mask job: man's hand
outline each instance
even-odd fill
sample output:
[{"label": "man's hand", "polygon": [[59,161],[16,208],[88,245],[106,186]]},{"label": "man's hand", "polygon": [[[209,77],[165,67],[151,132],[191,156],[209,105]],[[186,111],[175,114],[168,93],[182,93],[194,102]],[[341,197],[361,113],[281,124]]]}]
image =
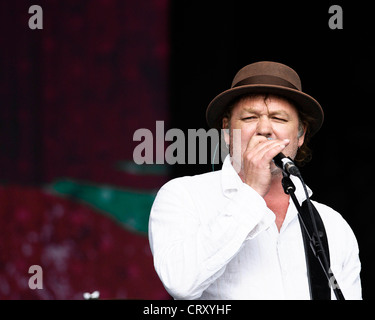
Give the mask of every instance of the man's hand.
[{"label": "man's hand", "polygon": [[243,181],[255,190],[263,197],[268,193],[271,183],[271,165],[272,159],[286,147],[289,143],[289,139],[281,140],[276,139],[274,140],[268,140],[265,136],[255,135],[249,141],[246,149],[243,155]]}]

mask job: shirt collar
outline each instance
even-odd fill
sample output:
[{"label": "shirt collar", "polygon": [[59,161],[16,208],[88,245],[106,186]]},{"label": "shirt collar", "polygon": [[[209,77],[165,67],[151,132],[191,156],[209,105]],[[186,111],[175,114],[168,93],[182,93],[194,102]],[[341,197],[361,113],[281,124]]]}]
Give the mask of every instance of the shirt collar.
[{"label": "shirt collar", "polygon": [[[296,188],[295,193],[297,199],[300,205],[302,205],[302,202],[306,200],[306,197],[303,186],[301,181],[298,177],[294,176],[291,175],[290,178],[294,184]],[[307,190],[309,198],[311,197],[313,193],[311,189],[306,185]]]},{"label": "shirt collar", "polygon": [[[243,183],[237,172],[236,172],[231,163],[230,155],[227,155],[223,163],[222,170],[222,188],[224,195],[229,196],[240,189]],[[295,194],[301,206],[304,200],[306,200],[306,196],[303,188],[302,183],[299,178],[294,176],[290,176],[290,177],[296,188]],[[311,197],[313,191],[307,186],[308,195]]]},{"label": "shirt collar", "polygon": [[239,189],[243,183],[237,172],[235,170],[231,163],[230,155],[227,155],[223,163],[222,170],[222,188],[224,195],[228,196]]}]

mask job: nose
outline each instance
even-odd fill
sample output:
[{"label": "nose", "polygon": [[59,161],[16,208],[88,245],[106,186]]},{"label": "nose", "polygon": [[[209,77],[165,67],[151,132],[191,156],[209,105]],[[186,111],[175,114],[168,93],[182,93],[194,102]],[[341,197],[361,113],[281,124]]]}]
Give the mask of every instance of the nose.
[{"label": "nose", "polygon": [[268,137],[272,136],[273,132],[272,125],[270,120],[267,116],[263,116],[261,117],[260,117],[257,124],[256,133],[257,135],[261,135],[267,137]]}]

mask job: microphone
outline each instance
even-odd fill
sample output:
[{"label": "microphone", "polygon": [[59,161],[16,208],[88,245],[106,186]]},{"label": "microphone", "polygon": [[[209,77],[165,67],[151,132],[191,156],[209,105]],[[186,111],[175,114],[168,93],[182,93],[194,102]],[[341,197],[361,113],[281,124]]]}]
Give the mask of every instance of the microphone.
[{"label": "microphone", "polygon": [[298,168],[290,158],[285,156],[284,154],[280,152],[280,153],[276,155],[273,159],[273,161],[275,164],[277,166],[283,170],[283,171],[295,176],[299,176],[300,174],[299,170]]},{"label": "microphone", "polygon": [[[280,152],[280,153],[276,155],[273,159],[273,161],[277,167],[278,167],[284,171],[286,173],[288,173],[295,176],[300,176],[300,173],[298,168],[290,158],[285,156],[284,154]],[[274,139],[270,137],[266,138],[269,140],[273,140]]]}]

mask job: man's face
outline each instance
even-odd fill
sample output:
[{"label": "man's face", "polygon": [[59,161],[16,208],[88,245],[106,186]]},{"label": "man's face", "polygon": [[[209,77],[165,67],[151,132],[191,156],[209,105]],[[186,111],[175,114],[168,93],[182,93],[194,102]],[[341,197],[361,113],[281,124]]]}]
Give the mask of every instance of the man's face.
[{"label": "man's face", "polygon": [[[230,128],[231,134],[225,136],[226,141],[230,146],[230,153],[232,157],[233,165],[241,166],[244,153],[251,138],[255,135],[261,135],[271,139],[289,139],[290,143],[282,152],[293,159],[297,153],[299,147],[303,144],[305,133],[299,130],[299,119],[297,111],[293,105],[287,100],[281,97],[273,95],[252,95],[240,99],[232,109],[230,121],[227,117],[223,119],[223,128]],[[273,163],[271,167],[271,172],[280,173]],[[240,132],[240,138],[235,138],[239,136],[233,133],[235,128],[237,132]],[[241,155],[241,159],[237,159],[233,154]]]}]

